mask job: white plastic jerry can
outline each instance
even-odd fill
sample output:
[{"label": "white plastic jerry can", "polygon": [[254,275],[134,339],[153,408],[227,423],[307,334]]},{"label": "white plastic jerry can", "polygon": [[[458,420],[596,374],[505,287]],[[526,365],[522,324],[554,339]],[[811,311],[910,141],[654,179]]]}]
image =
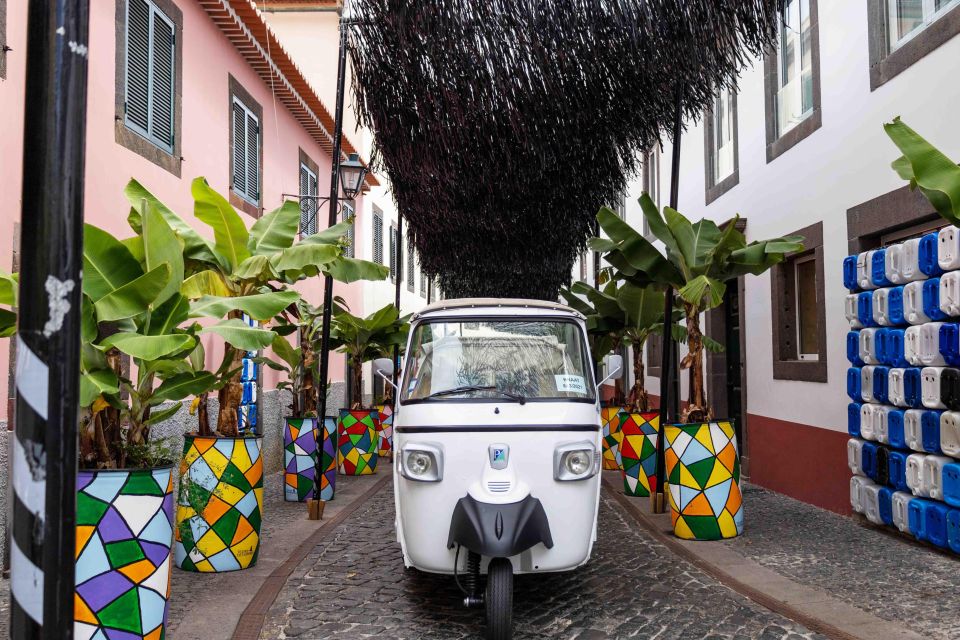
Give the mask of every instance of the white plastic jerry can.
[{"label": "white plastic jerry can", "polygon": [[910,503],[915,497],[905,491],[898,491],[893,494],[892,499],[892,511],[894,526],[900,531],[906,533],[910,533],[908,515]]},{"label": "white plastic jerry can", "polygon": [[920,325],[930,321],[930,319],[923,310],[923,280],[918,281],[912,281],[904,285],[903,294],[903,311],[905,320],[912,325]]},{"label": "white plastic jerry can", "polygon": [[940,447],[944,454],[954,457],[960,457],[960,412],[952,411],[947,411],[941,414],[940,425]]},{"label": "white plastic jerry can", "polygon": [[914,495],[922,497],[927,497],[922,484],[923,466],[923,462],[926,454],[915,453],[908,456],[906,464],[906,483]]},{"label": "white plastic jerry can", "polygon": [[858,306],[858,294],[848,294],[845,298],[844,309],[845,317],[851,328],[856,329],[863,327],[863,324],[859,321]]},{"label": "white plastic jerry can", "polygon": [[885,444],[889,444],[888,429],[888,420],[892,407],[885,405],[877,405],[873,411],[873,421],[874,433],[876,441]]},{"label": "white plastic jerry can", "polygon": [[874,322],[881,326],[890,326],[893,324],[890,319],[889,308],[889,295],[892,288],[880,288],[875,291],[872,297],[872,313]]},{"label": "white plastic jerry can", "polygon": [[[903,283],[924,279],[928,276],[920,270],[919,252],[920,242],[920,237],[904,241],[900,246],[899,257],[899,274]],[[887,256],[890,256],[888,248]]]},{"label": "white plastic jerry can", "polygon": [[940,278],[939,299],[939,307],[942,312],[949,316],[956,316],[960,315],[960,271],[954,271],[943,274]]},{"label": "white plastic jerry can", "polygon": [[915,451],[924,451],[922,440],[922,417],[925,410],[915,409],[910,409],[904,412],[904,439],[908,448]]},{"label": "white plastic jerry can", "polygon": [[858,475],[851,476],[850,485],[850,499],[852,510],[857,513],[862,513],[863,509],[861,497],[862,495],[862,487],[867,483],[871,482],[868,478]]},{"label": "white plastic jerry can", "polygon": [[948,463],[953,462],[952,458],[938,455],[926,455],[922,464],[921,487],[924,494],[935,500],[943,500],[943,487],[942,478],[943,466]]},{"label": "white plastic jerry can", "polygon": [[950,225],[938,231],[938,239],[937,260],[940,268],[946,271],[952,270],[960,268],[960,231],[956,226]]},{"label": "white plastic jerry can", "polygon": [[874,384],[873,380],[876,367],[871,365],[868,365],[861,368],[861,396],[864,402],[869,403],[873,402],[876,400],[874,396]]},{"label": "white plastic jerry can", "polygon": [[860,486],[862,514],[871,522],[875,524],[883,524],[879,511],[879,495],[880,485],[868,481]]},{"label": "white plastic jerry can", "polygon": [[912,366],[921,366],[921,329],[922,325],[908,327],[904,332],[904,357]]},{"label": "white plastic jerry can", "polygon": [[890,368],[888,375],[888,399],[890,403],[898,407],[908,407],[906,398],[904,385],[905,369],[901,368]]},{"label": "white plastic jerry can", "polygon": [[861,253],[857,256],[857,282],[860,288],[866,290],[878,288],[873,282],[872,275],[872,260],[874,251],[869,251]]},{"label": "white plastic jerry can", "polygon": [[939,338],[940,340],[940,328],[946,323],[940,322],[929,322],[920,326],[920,358],[921,364],[927,367],[943,367],[946,363],[940,351]]},{"label": "white plastic jerry can", "polygon": [[872,441],[876,440],[875,419],[875,410],[878,405],[866,401],[861,407],[860,433],[863,439]]},{"label": "white plastic jerry can", "polygon": [[878,351],[877,336],[878,328],[865,328],[860,330],[859,337],[860,344],[859,349],[860,358],[865,364],[872,365],[879,365],[881,362]]},{"label": "white plastic jerry can", "polygon": [[903,277],[901,272],[902,268],[902,252],[903,248],[902,244],[896,244],[886,247],[885,256],[885,275],[887,280],[896,285],[902,284],[907,281]]},{"label": "white plastic jerry can", "polygon": [[865,476],[862,466],[862,459],[863,441],[856,438],[850,438],[847,444],[847,454],[848,466],[854,475]]},{"label": "white plastic jerry can", "polygon": [[932,409],[944,409],[946,408],[941,399],[941,377],[944,367],[929,366],[922,368],[921,375],[921,394],[923,406]]}]

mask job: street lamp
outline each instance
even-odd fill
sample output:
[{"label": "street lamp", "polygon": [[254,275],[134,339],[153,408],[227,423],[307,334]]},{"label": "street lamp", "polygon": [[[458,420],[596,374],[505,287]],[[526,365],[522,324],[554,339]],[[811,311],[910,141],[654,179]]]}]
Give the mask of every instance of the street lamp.
[{"label": "street lamp", "polygon": [[359,159],[358,153],[351,153],[347,161],[341,163],[339,167],[339,176],[343,192],[348,199],[352,199],[359,193],[368,169]]}]

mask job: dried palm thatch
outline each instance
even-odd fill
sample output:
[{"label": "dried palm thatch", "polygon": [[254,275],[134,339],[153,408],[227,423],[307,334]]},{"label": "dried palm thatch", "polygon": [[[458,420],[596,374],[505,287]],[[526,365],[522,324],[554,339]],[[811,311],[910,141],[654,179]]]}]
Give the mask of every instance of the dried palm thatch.
[{"label": "dried palm thatch", "polygon": [[355,0],[351,22],[351,55],[356,87],[355,104],[360,120],[374,130],[382,164],[391,177],[398,207],[411,227],[424,272],[437,278],[446,296],[515,296],[556,300],[560,286],[567,284],[574,259],[592,233],[596,210],[617,198],[638,166],[637,151],[651,146],[674,121],[678,103],[686,119],[699,117],[720,86],[734,85],[739,72],[775,38],[781,0],[383,0]]}]

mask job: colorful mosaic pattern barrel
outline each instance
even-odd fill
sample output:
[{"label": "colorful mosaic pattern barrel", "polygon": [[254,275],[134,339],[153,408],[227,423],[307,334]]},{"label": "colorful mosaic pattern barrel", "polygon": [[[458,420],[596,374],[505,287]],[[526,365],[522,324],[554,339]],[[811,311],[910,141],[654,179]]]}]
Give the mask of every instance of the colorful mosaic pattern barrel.
[{"label": "colorful mosaic pattern barrel", "polygon": [[338,469],[341,474],[356,476],[374,474],[378,460],[378,431],[379,413],[376,409],[370,410],[353,410],[341,409],[338,424]]},{"label": "colorful mosaic pattern barrel", "polygon": [[313,493],[317,462],[319,433],[316,418],[285,418],[284,443],[284,496],[286,501],[301,502],[311,497]]},{"label": "colorful mosaic pattern barrel", "polygon": [[335,494],[337,467],[337,420],[332,417],[326,417],[323,422],[320,452],[321,481],[320,490],[320,499],[325,501],[334,500]]},{"label": "colorful mosaic pattern barrel", "polygon": [[649,496],[656,491],[656,448],[659,435],[659,416],[657,412],[634,413],[623,411],[620,417],[620,431],[622,438],[618,448],[618,460],[621,465],[624,482],[624,495],[642,497]]},{"label": "colorful mosaic pattern barrel", "polygon": [[378,405],[379,423],[378,446],[378,455],[381,457],[388,456],[392,453],[393,430],[393,407],[389,404],[385,405]]},{"label": "colorful mosaic pattern barrel", "polygon": [[201,572],[224,572],[245,569],[254,565],[258,557],[263,500],[262,437],[206,437],[186,435],[184,445],[184,455],[181,463],[174,547],[176,565],[183,570]]},{"label": "colorful mosaic pattern barrel", "polygon": [[603,470],[617,470],[620,468],[617,461],[617,450],[622,439],[620,431],[620,414],[625,410],[621,407],[617,406],[606,406],[601,408],[602,438],[602,448]]},{"label": "colorful mosaic pattern barrel", "polygon": [[707,423],[667,425],[663,431],[666,439],[665,463],[674,533],[677,537],[696,540],[715,540],[734,537],[743,532],[742,496],[739,485],[740,475],[739,455],[732,421],[716,421]]},{"label": "colorful mosaic pattern barrel", "polygon": [[170,592],[170,555],[173,538],[172,523],[172,467],[153,469],[112,470],[80,470],[77,479],[77,504],[74,637],[78,638],[119,639],[130,640],[163,638]]}]

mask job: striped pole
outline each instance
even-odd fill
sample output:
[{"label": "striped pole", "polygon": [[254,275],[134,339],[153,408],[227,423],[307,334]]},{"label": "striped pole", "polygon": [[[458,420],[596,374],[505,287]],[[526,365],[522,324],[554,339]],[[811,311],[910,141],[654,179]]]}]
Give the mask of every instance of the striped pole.
[{"label": "striped pole", "polygon": [[88,0],[29,0],[23,170],[19,332],[17,336],[17,385],[16,427],[12,453],[13,519],[11,553],[11,637],[15,639],[70,639],[73,634],[73,609],[79,355],[87,56]]}]

